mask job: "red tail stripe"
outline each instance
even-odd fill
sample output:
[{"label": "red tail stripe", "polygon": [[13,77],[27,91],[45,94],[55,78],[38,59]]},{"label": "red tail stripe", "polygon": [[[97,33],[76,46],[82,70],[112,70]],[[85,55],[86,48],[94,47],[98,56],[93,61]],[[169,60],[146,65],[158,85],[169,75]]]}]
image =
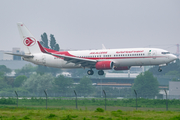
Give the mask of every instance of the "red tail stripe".
[{"label": "red tail stripe", "polygon": [[58,51],[50,49],[44,47],[44,49],[48,52],[55,53],[60,51]]},{"label": "red tail stripe", "polygon": [[47,50],[46,52],[42,46],[39,41],[37,41],[40,48],[41,52],[46,53],[47,53]]}]

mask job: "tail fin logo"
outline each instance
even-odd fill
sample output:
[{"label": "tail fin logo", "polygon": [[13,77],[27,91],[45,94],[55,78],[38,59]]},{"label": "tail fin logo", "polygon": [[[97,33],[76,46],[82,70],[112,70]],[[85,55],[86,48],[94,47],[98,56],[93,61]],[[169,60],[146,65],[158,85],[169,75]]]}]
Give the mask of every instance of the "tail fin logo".
[{"label": "tail fin logo", "polygon": [[25,45],[29,47],[34,45],[36,42],[36,40],[34,38],[30,37],[26,37],[23,42],[24,44]]}]

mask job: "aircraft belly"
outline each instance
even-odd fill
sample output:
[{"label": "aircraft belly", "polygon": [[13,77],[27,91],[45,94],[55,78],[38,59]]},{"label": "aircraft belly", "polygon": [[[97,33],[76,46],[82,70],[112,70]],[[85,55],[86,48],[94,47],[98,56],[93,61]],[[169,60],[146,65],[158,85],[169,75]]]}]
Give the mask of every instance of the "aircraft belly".
[{"label": "aircraft belly", "polygon": [[143,58],[143,65],[151,65],[150,58]]},{"label": "aircraft belly", "polygon": [[61,64],[60,59],[55,59],[55,57],[51,56],[52,57],[47,57],[46,62],[46,64],[45,65],[49,67],[53,67],[57,68],[61,67]]},{"label": "aircraft belly", "polygon": [[62,59],[55,59],[53,60],[49,60],[49,62],[46,62],[46,66],[60,68],[80,68],[80,66],[78,65],[73,64],[75,63],[67,63],[67,61],[65,61]]},{"label": "aircraft belly", "polygon": [[133,58],[129,59],[124,59],[114,60],[114,62],[115,64],[113,65],[118,66],[138,66],[151,65],[152,64],[151,61],[152,57],[151,59],[149,58]]}]

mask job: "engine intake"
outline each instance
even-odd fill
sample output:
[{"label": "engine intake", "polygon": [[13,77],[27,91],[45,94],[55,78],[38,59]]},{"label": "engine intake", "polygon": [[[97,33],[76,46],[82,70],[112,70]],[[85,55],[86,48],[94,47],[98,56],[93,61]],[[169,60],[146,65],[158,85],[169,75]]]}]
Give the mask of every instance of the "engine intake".
[{"label": "engine intake", "polygon": [[97,70],[103,70],[112,69],[113,67],[113,62],[111,61],[100,61],[98,62],[97,62],[95,66]]}]

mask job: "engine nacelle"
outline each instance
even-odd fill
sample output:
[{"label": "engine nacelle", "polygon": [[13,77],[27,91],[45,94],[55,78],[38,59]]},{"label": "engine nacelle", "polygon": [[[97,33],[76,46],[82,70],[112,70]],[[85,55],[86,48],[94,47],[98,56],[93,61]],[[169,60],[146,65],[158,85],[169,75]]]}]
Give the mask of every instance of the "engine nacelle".
[{"label": "engine nacelle", "polygon": [[114,70],[129,70],[130,68],[130,66],[122,66],[118,67],[114,67]]},{"label": "engine nacelle", "polygon": [[97,70],[103,70],[112,69],[113,67],[113,62],[111,61],[100,61],[98,62],[97,62],[95,66]]}]

